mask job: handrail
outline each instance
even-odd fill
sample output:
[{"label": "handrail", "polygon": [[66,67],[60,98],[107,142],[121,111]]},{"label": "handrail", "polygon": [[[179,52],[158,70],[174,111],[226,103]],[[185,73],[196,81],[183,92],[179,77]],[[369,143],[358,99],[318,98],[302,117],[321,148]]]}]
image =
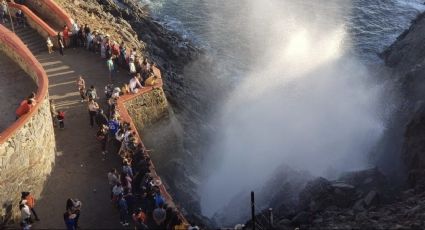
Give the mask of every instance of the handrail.
[{"label": "handrail", "polygon": [[[156,66],[152,66],[155,75],[159,77],[158,83],[153,86],[143,87],[145,88],[140,89],[138,93],[134,94],[127,94],[120,97],[117,102],[117,105],[121,120],[130,124],[130,126],[135,132],[137,138],[145,149],[144,145],[137,129],[135,125],[124,104],[124,103],[137,97],[150,92],[157,88],[161,88],[163,85],[163,83],[160,70]],[[168,203],[177,208],[171,196],[168,192],[163,182],[159,187],[161,194],[168,202]],[[152,161],[150,169],[152,174],[154,178],[160,178],[156,172],[155,167]],[[178,215],[184,224],[188,224],[187,220],[178,209]]]},{"label": "handrail", "polygon": [[23,5],[18,4],[13,2],[9,2],[8,5],[10,8],[14,8],[20,10],[24,13],[25,16],[30,18],[38,25],[50,36],[56,36],[57,34],[57,32],[53,29],[33,12],[27,7]]},{"label": "handrail", "polygon": [[51,9],[52,13],[54,13],[60,18],[65,21],[69,29],[73,29],[72,28],[74,22],[73,20],[66,11],[63,10],[55,1],[51,0],[44,0],[43,3]]},{"label": "handrail", "polygon": [[37,113],[43,101],[47,97],[48,87],[48,79],[46,74],[43,68],[31,52],[19,38],[11,31],[2,25],[0,25],[0,43],[2,43],[19,56],[27,67],[28,71],[33,71],[36,75],[37,78],[36,81],[38,87],[35,100],[40,103],[38,103],[33,107],[31,111],[26,114],[22,116],[5,130],[0,133],[0,144],[4,143],[13,135],[25,125],[29,120],[32,117]]}]

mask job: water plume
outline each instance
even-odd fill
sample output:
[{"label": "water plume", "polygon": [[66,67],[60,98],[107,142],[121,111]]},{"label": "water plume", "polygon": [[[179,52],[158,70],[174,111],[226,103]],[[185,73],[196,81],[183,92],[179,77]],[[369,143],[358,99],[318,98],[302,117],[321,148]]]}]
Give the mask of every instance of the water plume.
[{"label": "water plume", "polygon": [[238,22],[238,26],[230,25],[236,32],[245,39],[248,50],[244,50],[243,55],[249,54],[248,71],[242,74],[241,80],[221,107],[217,136],[210,146],[211,157],[205,161],[205,165],[217,162],[213,169],[205,167],[206,178],[203,182],[200,192],[204,214],[210,216],[223,207],[237,194],[244,190],[248,193],[262,184],[277,167],[284,163],[295,169],[308,171],[314,175],[324,175],[331,170],[335,172],[365,168],[369,166],[367,154],[383,133],[385,116],[382,112],[383,87],[371,78],[368,69],[362,64],[347,55],[350,48],[349,35],[345,29],[343,14],[350,1],[321,1],[321,6],[314,1],[299,2],[278,0],[253,1],[245,0],[238,4],[222,3],[234,8],[226,10],[233,13],[229,24]]}]

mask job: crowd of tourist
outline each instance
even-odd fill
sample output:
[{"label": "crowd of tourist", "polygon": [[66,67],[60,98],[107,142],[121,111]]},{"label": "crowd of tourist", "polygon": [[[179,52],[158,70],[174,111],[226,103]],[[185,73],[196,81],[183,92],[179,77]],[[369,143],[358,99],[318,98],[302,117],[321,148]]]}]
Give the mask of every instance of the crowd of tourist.
[{"label": "crowd of tourist", "polygon": [[[136,49],[132,49],[128,55],[123,41],[119,44],[111,40],[109,35],[91,29],[87,24],[83,26],[75,23],[70,31],[66,25],[60,36],[65,49],[69,47],[86,49],[87,51],[96,53],[106,60],[106,67],[109,72],[109,83],[105,88],[105,96],[107,100],[107,108],[101,108],[98,102],[100,98],[94,85],[86,87],[85,79],[80,75],[76,81],[77,89],[81,98],[81,102],[87,102],[87,108],[89,116],[89,123],[91,127],[98,126],[96,137],[100,144],[100,148],[103,155],[111,154],[118,154],[122,160],[122,167],[118,169],[111,169],[107,176],[110,189],[110,201],[120,214],[120,222],[123,226],[134,225],[136,229],[188,229],[174,207],[170,206],[162,196],[160,187],[162,183],[159,178],[155,178],[151,172],[151,162],[147,151],[128,122],[123,122],[117,107],[117,102],[120,96],[127,93],[137,93],[145,86],[153,86],[159,78],[153,72],[153,63],[139,57]],[[121,86],[113,87],[118,69],[127,69],[131,77],[129,83]]]}]

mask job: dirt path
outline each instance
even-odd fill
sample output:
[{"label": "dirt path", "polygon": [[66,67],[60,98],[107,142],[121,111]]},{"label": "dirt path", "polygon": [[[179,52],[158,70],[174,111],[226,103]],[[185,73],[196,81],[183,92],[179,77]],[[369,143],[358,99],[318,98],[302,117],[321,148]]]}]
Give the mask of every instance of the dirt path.
[{"label": "dirt path", "polygon": [[[120,168],[120,158],[115,154],[110,154],[105,160],[101,153],[100,146],[95,137],[98,128],[90,128],[86,103],[81,103],[76,84],[77,77],[81,75],[85,78],[87,87],[94,84],[100,97],[99,104],[106,109],[103,87],[108,83],[108,73],[105,60],[98,55],[81,49],[68,49],[62,58],[57,52],[49,56],[46,52],[36,57],[44,67],[49,78],[49,90],[50,98],[55,100],[56,108],[66,112],[65,129],[55,129],[57,148],[56,164],[52,173],[46,184],[41,197],[36,206],[37,211],[41,221],[34,224],[34,228],[65,229],[63,218],[67,198],[77,198],[82,201],[83,205],[79,222],[82,229],[123,229],[120,224],[118,211],[109,203],[109,188],[107,180],[107,172],[113,167]],[[129,76],[121,69],[117,79],[122,82],[128,82]]]}]

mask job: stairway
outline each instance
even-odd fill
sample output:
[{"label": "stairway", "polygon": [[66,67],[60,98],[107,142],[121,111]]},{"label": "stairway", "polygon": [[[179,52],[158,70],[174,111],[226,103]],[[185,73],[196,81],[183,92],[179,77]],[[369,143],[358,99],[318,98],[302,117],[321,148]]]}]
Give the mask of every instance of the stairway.
[{"label": "stairway", "polygon": [[[46,40],[48,38],[43,38],[37,31],[28,26],[24,28],[20,27],[22,26],[16,27],[15,25],[15,32],[16,34],[23,42],[29,49],[33,54],[35,56],[40,53],[45,52],[47,51]],[[10,23],[5,23],[7,24],[4,24],[8,29],[12,31],[12,27],[11,27]]]}]

